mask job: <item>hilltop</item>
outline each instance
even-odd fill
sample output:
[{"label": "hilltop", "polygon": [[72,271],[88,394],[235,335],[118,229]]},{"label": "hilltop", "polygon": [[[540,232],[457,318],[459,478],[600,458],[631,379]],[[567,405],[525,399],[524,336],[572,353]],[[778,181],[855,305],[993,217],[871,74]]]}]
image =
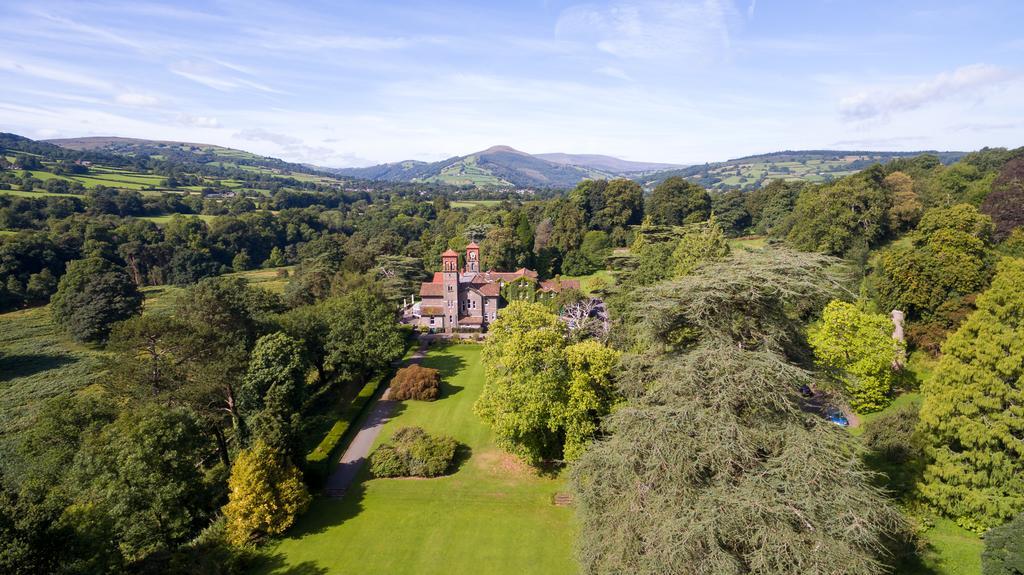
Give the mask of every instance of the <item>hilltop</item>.
[{"label": "hilltop", "polygon": [[406,161],[361,168],[348,168],[336,170],[339,174],[351,177],[399,182],[434,182],[461,186],[500,187],[568,188],[586,178],[615,176],[615,174],[586,167],[554,162],[502,145],[463,156],[456,156],[437,162]]},{"label": "hilltop", "polygon": [[149,157],[153,159],[202,164],[245,166],[263,168],[279,173],[294,172],[317,175],[327,175],[326,169],[320,167],[288,162],[277,158],[263,156],[246,151],[216,145],[190,142],[155,140],[110,136],[52,139],[43,141],[70,150],[85,152],[98,152],[133,157]]},{"label": "hilltop", "polygon": [[719,190],[740,189],[755,189],[767,182],[774,179],[820,183],[834,180],[857,172],[875,163],[885,163],[895,158],[931,154],[938,156],[942,163],[947,164],[954,162],[966,154],[961,152],[914,151],[910,152],[819,150],[792,151],[787,150],[670,170],[661,171],[637,179],[647,187],[652,187],[669,177],[678,176],[695,182],[709,189]]}]

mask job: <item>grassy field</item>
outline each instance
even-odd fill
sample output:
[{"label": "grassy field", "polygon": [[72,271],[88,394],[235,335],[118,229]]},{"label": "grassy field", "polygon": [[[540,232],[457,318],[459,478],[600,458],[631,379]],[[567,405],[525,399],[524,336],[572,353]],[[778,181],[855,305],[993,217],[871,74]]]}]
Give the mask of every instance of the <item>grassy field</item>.
[{"label": "grassy field", "polygon": [[501,204],[503,200],[458,200],[449,202],[451,207],[457,209],[471,209],[477,207],[493,207]]},{"label": "grassy field", "polygon": [[343,499],[319,498],[286,538],[270,551],[273,565],[265,565],[259,573],[416,574],[420,575],[466,573],[495,574],[569,574],[577,572],[571,548],[575,530],[572,509],[552,505],[552,495],[564,489],[564,480],[540,477],[495,446],[491,434],[471,409],[481,390],[483,377],[479,346],[459,345],[431,350],[425,365],[441,369],[445,385],[437,402],[404,402],[396,416],[386,424],[380,438],[387,439],[400,427],[417,425],[430,432],[451,435],[467,447],[454,475],[432,479],[370,479],[366,472]]},{"label": "grassy field", "polygon": [[0,314],[0,377],[0,435],[16,431],[27,423],[41,402],[51,397],[75,392],[91,385],[99,375],[102,368],[102,352],[73,342],[52,321],[49,306],[45,306]]},{"label": "grassy field", "polygon": [[728,240],[728,245],[733,249],[739,249],[760,250],[764,248],[766,244],[766,238],[762,237],[745,237],[743,238],[737,238]]},{"label": "grassy field", "polygon": [[578,280],[580,283],[580,288],[583,293],[592,296],[595,290],[612,287],[616,285],[616,279],[615,272],[607,270],[600,270],[591,274],[584,276],[561,276],[561,280]]},{"label": "grassy field", "polygon": [[14,196],[38,198],[46,196],[59,196],[84,198],[84,194],[68,194],[48,192],[43,190],[26,191],[18,190],[0,190],[0,194],[12,195]]},{"label": "grassy field", "polygon": [[[173,214],[172,215],[148,216],[138,218],[154,222],[158,225],[162,225],[170,222],[174,216],[179,214]],[[184,217],[189,217],[198,218],[208,223],[218,216],[202,214],[180,214]]]}]

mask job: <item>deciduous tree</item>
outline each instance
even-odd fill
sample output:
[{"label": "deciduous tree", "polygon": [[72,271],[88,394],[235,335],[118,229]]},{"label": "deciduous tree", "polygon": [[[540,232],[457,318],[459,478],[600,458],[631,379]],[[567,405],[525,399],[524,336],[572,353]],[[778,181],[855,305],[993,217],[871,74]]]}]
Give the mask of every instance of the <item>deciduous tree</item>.
[{"label": "deciduous tree", "polygon": [[106,340],[114,323],[127,319],[140,312],[143,298],[137,287],[125,271],[104,258],[89,258],[70,262],[67,271],[61,279],[56,292],[51,300],[54,319],[74,338],[80,341],[97,342]]}]

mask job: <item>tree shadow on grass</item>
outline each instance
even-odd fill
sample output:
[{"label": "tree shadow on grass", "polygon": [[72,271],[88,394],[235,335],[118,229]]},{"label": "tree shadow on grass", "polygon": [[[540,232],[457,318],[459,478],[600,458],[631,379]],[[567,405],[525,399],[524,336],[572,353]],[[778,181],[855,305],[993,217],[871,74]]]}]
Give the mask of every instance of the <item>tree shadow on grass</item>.
[{"label": "tree shadow on grass", "polygon": [[325,568],[320,566],[313,561],[306,561],[293,565],[288,565],[285,556],[279,552],[274,554],[265,554],[259,558],[254,562],[252,572],[267,575],[326,575],[329,571]]},{"label": "tree shadow on grass", "polygon": [[424,367],[438,369],[443,380],[452,377],[461,371],[466,365],[465,359],[449,352],[448,350],[442,349],[429,355],[423,363]]},{"label": "tree shadow on grass", "polygon": [[76,361],[73,357],[61,354],[15,354],[0,356],[0,382],[22,377],[26,377],[42,372],[58,368]]},{"label": "tree shadow on grass", "polygon": [[447,476],[456,474],[462,467],[472,456],[472,448],[464,443],[458,443],[454,456],[445,475]]}]

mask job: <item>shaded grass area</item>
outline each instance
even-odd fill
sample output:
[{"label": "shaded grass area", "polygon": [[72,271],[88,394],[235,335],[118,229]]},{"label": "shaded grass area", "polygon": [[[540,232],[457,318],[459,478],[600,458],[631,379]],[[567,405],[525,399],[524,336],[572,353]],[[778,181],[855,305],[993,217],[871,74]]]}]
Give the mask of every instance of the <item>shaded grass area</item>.
[{"label": "shaded grass area", "polygon": [[75,343],[53,323],[49,306],[0,314],[0,417],[0,435],[6,435],[25,427],[42,402],[52,397],[76,392],[95,382],[102,368],[103,352]]},{"label": "shaded grass area", "polygon": [[494,573],[568,574],[577,572],[571,549],[575,530],[572,509],[552,505],[553,494],[564,489],[564,479],[540,477],[494,445],[492,434],[472,412],[472,406],[482,389],[483,377],[479,346],[456,345],[432,349],[423,364],[442,370],[442,396],[435,402],[404,402],[384,428],[377,442],[387,441],[399,427],[419,425],[430,433],[451,435],[464,445],[454,474],[436,479],[370,479],[365,469],[354,487],[341,499],[319,498],[298,524],[272,551],[275,565],[265,565],[257,572],[282,574],[301,566],[323,573],[402,574]]}]

